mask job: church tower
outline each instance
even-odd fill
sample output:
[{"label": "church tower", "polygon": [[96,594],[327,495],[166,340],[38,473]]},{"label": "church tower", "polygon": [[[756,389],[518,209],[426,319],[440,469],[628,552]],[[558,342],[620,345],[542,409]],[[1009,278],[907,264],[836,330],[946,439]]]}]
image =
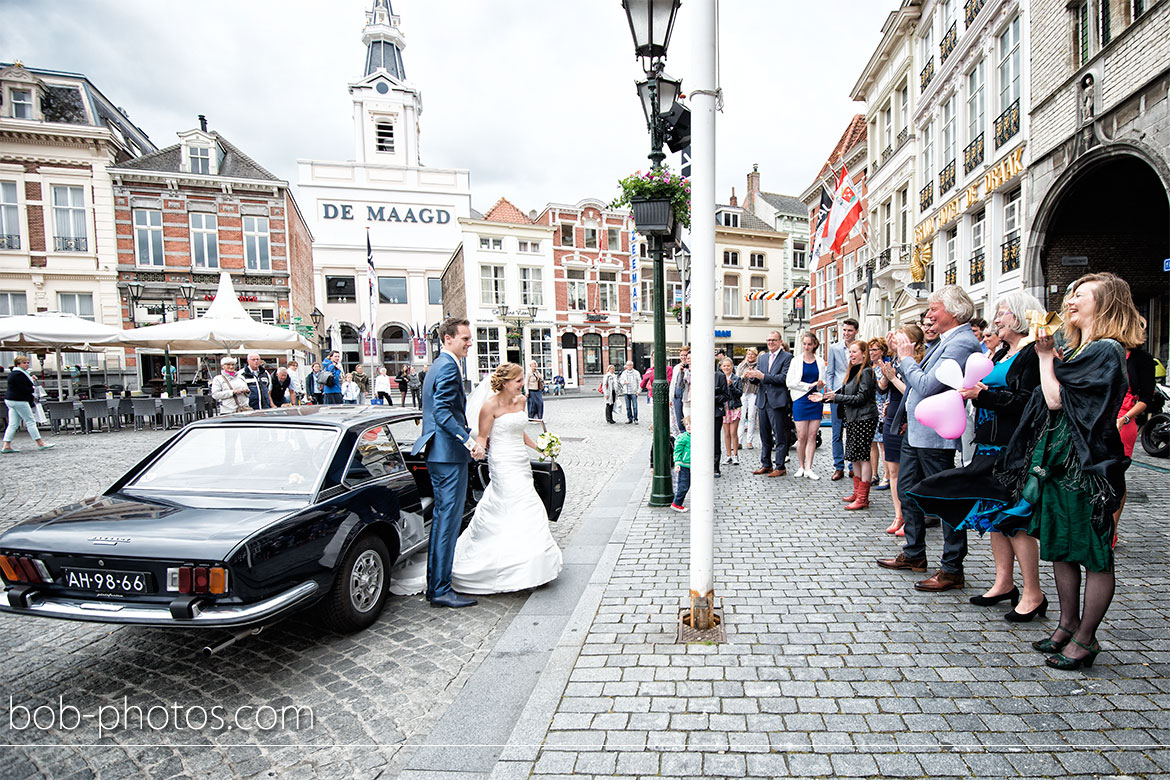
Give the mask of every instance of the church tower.
[{"label": "church tower", "polygon": [[373,0],[372,8],[367,13],[362,39],[366,54],[363,78],[349,87],[353,102],[355,137],[355,161],[365,164],[415,167],[419,165],[419,116],[422,110],[421,93],[407,81],[402,53],[405,48],[405,38],[400,28],[400,18],[394,14],[389,0]]}]

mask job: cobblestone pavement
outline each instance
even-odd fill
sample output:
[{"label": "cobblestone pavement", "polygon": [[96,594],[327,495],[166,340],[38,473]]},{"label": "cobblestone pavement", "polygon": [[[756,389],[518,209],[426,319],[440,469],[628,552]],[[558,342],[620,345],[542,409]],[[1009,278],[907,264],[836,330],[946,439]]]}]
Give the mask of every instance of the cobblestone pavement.
[{"label": "cobblestone pavement", "polygon": [[[0,777],[285,777],[388,777],[397,773],[405,740],[427,734],[528,596],[523,593],[480,598],[479,607],[459,611],[430,609],[421,597],[392,597],[379,623],[355,636],[338,636],[318,627],[308,618],[293,618],[246,639],[208,660],[200,657],[199,648],[227,634],[174,632],[138,627],[116,627],[0,615],[4,692],[11,697],[9,721],[0,720],[0,742],[19,746],[0,749]],[[0,498],[7,510],[0,530],[26,516],[97,493],[174,432],[126,432],[49,437],[58,445],[52,452],[29,452],[0,461]],[[599,397],[555,399],[546,405],[546,422],[564,441],[562,456],[568,483],[568,504],[553,533],[562,544],[579,526],[618,463],[640,446],[649,426],[606,426]],[[74,707],[86,719],[76,726],[68,709],[66,722],[40,709],[38,726],[29,726],[21,706],[32,710],[42,705]],[[219,728],[211,709],[218,706],[230,721],[238,707],[269,707],[277,712],[245,710],[241,728]],[[272,727],[283,707],[308,708],[297,727],[294,710],[286,710],[284,727]],[[118,718],[118,726],[99,731],[98,713],[111,725]],[[33,447],[22,432],[16,446]]]},{"label": "cobblestone pavement", "polygon": [[[753,478],[751,457],[724,468],[716,483],[716,591],[726,611],[727,643],[679,645],[675,640],[676,619],[688,591],[688,515],[642,506],[610,544],[625,542],[575,662],[541,684],[555,690],[543,720],[552,723],[543,737],[516,739],[491,777],[648,777],[907,776],[959,777],[1170,776],[1170,656],[1166,473],[1133,467],[1118,553],[1118,591],[1101,632],[1102,656],[1088,673],[1049,670],[1029,643],[1053,631],[1058,613],[1050,565],[1042,563],[1044,589],[1053,603],[1047,619],[1033,624],[1008,624],[1000,608],[976,608],[966,600],[989,585],[994,571],[987,540],[971,534],[966,590],[931,595],[911,589],[916,576],[876,568],[872,559],[896,554],[899,544],[883,532],[893,513],[888,493],[875,491],[869,512],[841,511],[846,482]],[[940,533],[928,531],[928,550],[933,565],[940,555]]]}]

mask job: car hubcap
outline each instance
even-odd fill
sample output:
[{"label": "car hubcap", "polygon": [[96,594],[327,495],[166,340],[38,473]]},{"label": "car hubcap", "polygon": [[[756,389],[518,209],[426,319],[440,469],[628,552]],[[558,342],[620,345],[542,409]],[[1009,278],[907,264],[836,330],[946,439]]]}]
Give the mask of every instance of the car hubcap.
[{"label": "car hubcap", "polygon": [[350,596],[353,607],[359,612],[367,612],[376,604],[382,591],[384,570],[382,561],[379,555],[372,550],[365,550],[356,560],[351,571],[350,586]]}]

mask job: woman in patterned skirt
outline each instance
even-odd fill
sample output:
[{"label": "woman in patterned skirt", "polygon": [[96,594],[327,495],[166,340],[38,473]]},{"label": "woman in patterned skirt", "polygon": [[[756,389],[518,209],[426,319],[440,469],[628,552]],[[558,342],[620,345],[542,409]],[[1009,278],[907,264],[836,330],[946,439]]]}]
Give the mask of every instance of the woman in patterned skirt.
[{"label": "woman in patterned skirt", "polygon": [[844,385],[837,393],[829,389],[823,393],[824,400],[830,403],[839,403],[844,407],[846,444],[845,449],[846,459],[853,462],[854,493],[845,497],[847,510],[868,509],[872,475],[870,460],[870,448],[878,422],[878,414],[875,400],[876,392],[876,379],[869,365],[867,342],[859,337],[849,345],[848,359],[849,364]]}]

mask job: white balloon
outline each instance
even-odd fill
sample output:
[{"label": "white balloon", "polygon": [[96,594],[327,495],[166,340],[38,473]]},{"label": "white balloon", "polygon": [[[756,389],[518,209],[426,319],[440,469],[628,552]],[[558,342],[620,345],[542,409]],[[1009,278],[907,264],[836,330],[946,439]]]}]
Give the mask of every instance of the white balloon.
[{"label": "white balloon", "polygon": [[955,390],[960,390],[963,386],[964,377],[962,368],[957,361],[950,359],[945,359],[940,362],[936,371],[935,375],[939,382]]}]

